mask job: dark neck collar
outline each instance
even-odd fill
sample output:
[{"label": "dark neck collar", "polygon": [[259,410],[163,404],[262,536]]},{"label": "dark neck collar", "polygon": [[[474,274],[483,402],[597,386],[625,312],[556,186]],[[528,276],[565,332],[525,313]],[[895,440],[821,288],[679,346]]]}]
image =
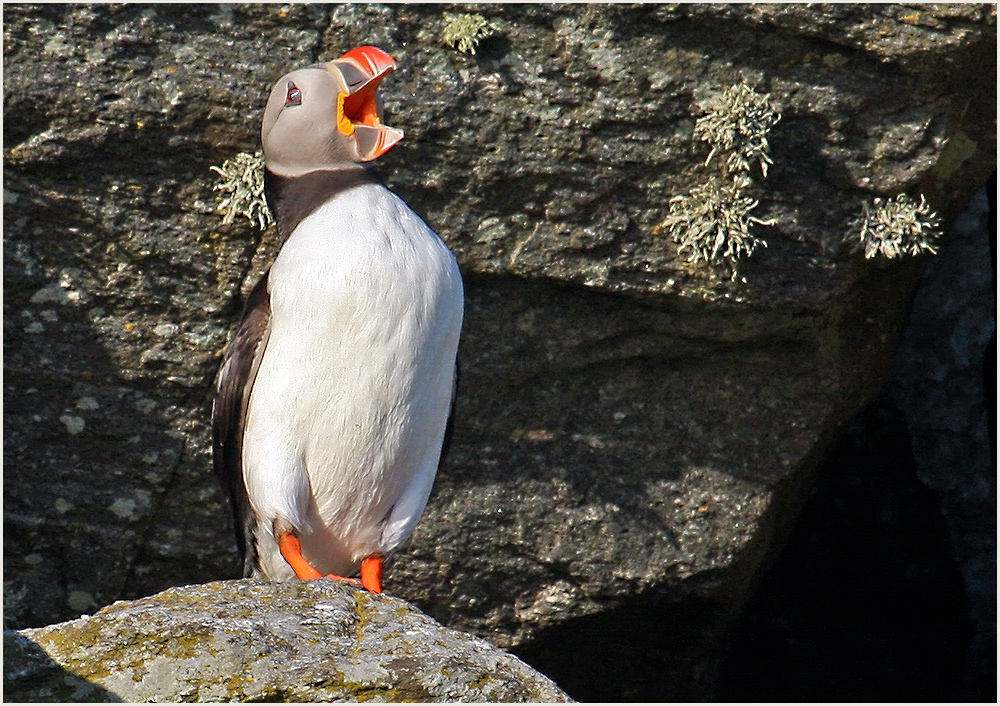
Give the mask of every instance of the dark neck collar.
[{"label": "dark neck collar", "polygon": [[264,192],[268,206],[275,219],[280,239],[284,241],[303,220],[331,198],[337,194],[363,184],[383,184],[373,166],[344,170],[311,172],[304,175],[293,177],[284,177],[265,169]]}]

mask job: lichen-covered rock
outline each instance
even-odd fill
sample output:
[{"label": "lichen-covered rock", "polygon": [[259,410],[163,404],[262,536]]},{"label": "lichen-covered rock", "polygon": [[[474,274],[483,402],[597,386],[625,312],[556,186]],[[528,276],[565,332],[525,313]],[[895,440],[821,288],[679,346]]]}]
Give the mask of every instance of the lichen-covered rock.
[{"label": "lichen-covered rock", "polygon": [[[408,134],[380,166],[388,184],[421,212],[457,253],[468,282],[455,441],[413,542],[387,574],[387,587],[448,624],[546,659],[546,645],[558,639],[590,654],[577,660],[594,681],[631,688],[641,675],[623,676],[638,656],[665,655],[651,700],[700,699],[711,676],[711,658],[764,559],[800,506],[829,438],[879,387],[926,256],[868,261],[844,242],[868,203],[909,193],[949,222],[995,167],[995,5],[506,5],[500,6],[230,5],[49,5],[4,7],[5,621],[17,627],[65,620],[116,600],[237,574],[227,513],[210,472],[208,416],[213,376],[241,299],[275,254],[274,229],[261,234],[243,218],[223,225],[212,167],[258,147],[260,113],[271,82],[287,70],[366,44],[380,45],[400,64],[384,85],[389,122]],[[739,185],[696,131],[728,88],[745,83],[767,101],[767,164]],[[670,210],[723,175],[741,211],[734,220],[768,245],[738,258],[735,279],[724,263],[692,261],[670,218],[711,230],[726,206]],[[481,13],[494,34],[479,37],[474,56],[443,41],[452,13]]]},{"label": "lichen-covered rock", "polygon": [[94,615],[39,629],[4,632],[4,701],[64,702],[69,701],[184,702],[274,701],[287,702],[356,701],[415,702],[565,702],[571,700],[552,682],[516,658],[483,641],[441,626],[402,600],[368,593],[339,582],[323,580],[285,583],[230,581],[175,588],[138,601],[115,603]]}]

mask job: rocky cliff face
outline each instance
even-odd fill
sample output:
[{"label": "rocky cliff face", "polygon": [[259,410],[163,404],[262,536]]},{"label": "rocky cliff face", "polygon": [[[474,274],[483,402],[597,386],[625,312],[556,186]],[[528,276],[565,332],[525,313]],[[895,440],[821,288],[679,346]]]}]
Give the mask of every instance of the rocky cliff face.
[{"label": "rocky cliff face", "polygon": [[[708,688],[719,643],[764,561],[800,508],[832,435],[879,389],[926,256],[866,259],[849,245],[876,202],[926,202],[947,224],[995,168],[995,10],[993,6],[496,6],[217,6],[4,6],[5,621],[16,627],[41,625],[177,585],[237,575],[227,511],[208,471],[210,384],[241,299],[275,254],[274,233],[220,221],[211,166],[257,147],[260,113],[271,83],[287,69],[334,57],[359,44],[377,44],[396,57],[400,68],[385,84],[388,121],[408,134],[380,165],[384,178],[453,246],[468,283],[456,436],[422,523],[388,574],[387,587],[445,623],[508,647],[531,645],[543,660],[546,641],[607,627],[616,636],[601,648],[627,699],[631,652],[663,654],[655,692],[665,699],[696,698]],[[768,168],[733,169],[723,138],[748,113],[726,111],[725,91],[747,85],[772,115],[743,137],[766,147]],[[467,54],[443,42],[453,12],[483,12],[496,31]],[[691,260],[700,232],[723,241],[758,243],[750,257]],[[924,217],[911,211],[884,228],[897,235]]]}]

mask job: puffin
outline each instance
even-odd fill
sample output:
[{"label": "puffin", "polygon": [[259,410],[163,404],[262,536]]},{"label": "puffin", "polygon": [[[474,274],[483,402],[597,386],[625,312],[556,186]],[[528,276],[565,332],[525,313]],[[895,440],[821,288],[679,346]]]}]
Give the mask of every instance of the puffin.
[{"label": "puffin", "polygon": [[213,466],[231,506],[244,577],[277,580],[332,578],[381,594],[384,562],[410,537],[426,505],[450,429],[457,376],[457,351],[463,317],[463,282],[454,255],[436,232],[381,180],[371,163],[403,139],[403,131],[384,125],[379,84],[397,65],[384,50],[364,45],[332,61],[294,70],[279,79],[270,93],[262,118],[261,140],[265,163],[265,198],[274,217],[281,246],[271,266],[252,289],[218,369],[212,410]]}]

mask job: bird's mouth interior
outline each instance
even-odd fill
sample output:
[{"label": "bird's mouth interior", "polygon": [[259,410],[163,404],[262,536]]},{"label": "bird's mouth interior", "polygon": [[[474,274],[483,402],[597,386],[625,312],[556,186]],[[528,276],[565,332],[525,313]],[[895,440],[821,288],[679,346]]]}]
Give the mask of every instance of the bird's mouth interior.
[{"label": "bird's mouth interior", "polygon": [[338,102],[338,123],[342,132],[346,134],[353,134],[356,125],[376,126],[381,125],[382,121],[378,111],[377,96],[378,85],[385,74],[374,78],[354,93],[341,93]]},{"label": "bird's mouth interior", "polygon": [[364,46],[350,51],[327,65],[328,69],[337,74],[344,89],[338,96],[337,126],[341,133],[355,138],[360,161],[370,161],[382,155],[403,138],[403,131],[387,126],[382,121],[378,89],[381,82],[395,67],[395,61],[387,54],[376,47]]}]

